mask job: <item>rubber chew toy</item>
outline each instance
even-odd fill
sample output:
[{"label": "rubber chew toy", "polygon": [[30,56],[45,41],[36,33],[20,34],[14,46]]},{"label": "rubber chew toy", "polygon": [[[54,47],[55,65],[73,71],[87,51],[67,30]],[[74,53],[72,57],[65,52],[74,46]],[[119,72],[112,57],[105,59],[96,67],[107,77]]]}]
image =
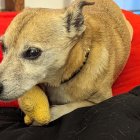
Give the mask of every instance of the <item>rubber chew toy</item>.
[{"label": "rubber chew toy", "polygon": [[34,122],[35,122],[40,125],[43,125],[49,123],[51,117],[50,116],[49,104],[48,99],[46,95],[38,86],[34,86],[32,89],[27,92],[21,97],[18,99],[19,105],[22,111],[26,114],[24,118],[24,123],[28,125],[33,123]]}]

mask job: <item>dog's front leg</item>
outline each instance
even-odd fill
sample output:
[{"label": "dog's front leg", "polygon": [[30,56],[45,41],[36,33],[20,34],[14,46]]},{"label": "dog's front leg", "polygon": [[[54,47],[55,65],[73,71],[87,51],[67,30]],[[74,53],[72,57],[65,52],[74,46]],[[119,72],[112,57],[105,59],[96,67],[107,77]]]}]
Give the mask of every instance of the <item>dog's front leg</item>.
[{"label": "dog's front leg", "polygon": [[92,106],[94,104],[92,102],[86,101],[77,101],[79,102],[75,102],[62,105],[56,105],[51,107],[51,122],[59,118],[64,115],[69,113],[78,108],[89,106]]}]

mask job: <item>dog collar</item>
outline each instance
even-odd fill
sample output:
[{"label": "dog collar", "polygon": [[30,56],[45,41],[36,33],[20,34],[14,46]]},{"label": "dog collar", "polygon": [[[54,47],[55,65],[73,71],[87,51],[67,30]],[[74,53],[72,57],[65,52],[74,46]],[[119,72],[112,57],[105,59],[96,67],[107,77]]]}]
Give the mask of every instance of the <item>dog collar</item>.
[{"label": "dog collar", "polygon": [[90,52],[90,49],[88,49],[88,51],[85,56],[85,60],[83,62],[82,66],[80,66],[80,68],[73,73],[70,78],[63,81],[60,83],[62,84],[66,83],[71,80],[81,71],[83,67],[86,63]]}]

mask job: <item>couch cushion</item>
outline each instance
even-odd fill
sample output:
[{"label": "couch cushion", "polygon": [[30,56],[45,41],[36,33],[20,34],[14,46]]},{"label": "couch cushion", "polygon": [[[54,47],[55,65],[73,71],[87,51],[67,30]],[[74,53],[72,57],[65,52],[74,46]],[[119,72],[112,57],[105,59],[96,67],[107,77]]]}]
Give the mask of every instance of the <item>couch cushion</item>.
[{"label": "couch cushion", "polygon": [[134,34],[132,42],[130,56],[126,65],[123,71],[115,83],[114,82],[113,89],[113,94],[116,95],[129,91],[129,90],[138,85],[140,85],[140,38],[140,16],[127,11],[123,11],[123,12],[128,20],[129,20],[132,26],[133,26]]}]

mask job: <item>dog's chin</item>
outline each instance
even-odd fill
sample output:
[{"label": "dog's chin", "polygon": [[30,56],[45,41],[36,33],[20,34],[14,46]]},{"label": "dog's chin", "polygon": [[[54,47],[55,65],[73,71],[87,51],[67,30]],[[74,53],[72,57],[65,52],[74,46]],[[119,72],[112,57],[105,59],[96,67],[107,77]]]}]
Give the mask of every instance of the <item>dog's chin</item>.
[{"label": "dog's chin", "polygon": [[[7,101],[5,102],[16,100],[22,96],[23,94],[24,96],[24,93],[25,93],[29,90],[26,91],[23,93],[14,93],[15,94],[11,93],[7,94],[4,93],[0,95],[0,101]],[[45,88],[44,84],[38,84],[35,86],[39,86],[45,93],[45,89],[44,86]],[[29,89],[30,90],[32,87]]]},{"label": "dog's chin", "polygon": [[11,101],[16,100],[22,96],[24,94],[19,94],[21,95],[17,94],[16,93],[13,97],[13,94],[9,94],[5,95],[6,94],[1,94],[0,96],[0,100],[3,101]]},{"label": "dog's chin", "polygon": [[17,99],[19,98],[14,97],[4,96],[0,96],[0,101],[4,101],[9,102]]}]

